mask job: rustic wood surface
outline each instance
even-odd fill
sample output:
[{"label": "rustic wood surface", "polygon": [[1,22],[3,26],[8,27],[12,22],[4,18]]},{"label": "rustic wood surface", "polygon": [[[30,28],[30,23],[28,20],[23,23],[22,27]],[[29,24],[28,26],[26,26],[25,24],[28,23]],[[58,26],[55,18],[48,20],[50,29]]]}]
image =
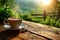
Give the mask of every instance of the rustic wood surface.
[{"label": "rustic wood surface", "polygon": [[0,32],[0,39],[7,40],[48,40],[44,38],[37,35],[33,34],[29,32],[20,33],[20,30],[13,30],[15,31],[9,30],[5,30],[7,31]]},{"label": "rustic wood surface", "polygon": [[60,40],[60,28],[51,27],[51,26],[44,25],[37,23],[27,21],[23,21],[23,23],[27,25],[27,26],[26,30],[27,29],[30,31],[43,36],[49,38],[53,40]]},{"label": "rustic wood surface", "polygon": [[[59,28],[51,27],[44,25],[40,24],[27,21],[22,21],[22,23],[27,25],[26,29],[29,30],[23,33],[20,32],[20,30],[6,30],[2,27],[3,25],[0,26],[0,40],[60,40],[60,29]],[[56,32],[57,30],[58,32],[59,33]],[[1,30],[2,30],[2,31],[1,32]],[[4,31],[3,32],[3,30],[4,30]]]}]

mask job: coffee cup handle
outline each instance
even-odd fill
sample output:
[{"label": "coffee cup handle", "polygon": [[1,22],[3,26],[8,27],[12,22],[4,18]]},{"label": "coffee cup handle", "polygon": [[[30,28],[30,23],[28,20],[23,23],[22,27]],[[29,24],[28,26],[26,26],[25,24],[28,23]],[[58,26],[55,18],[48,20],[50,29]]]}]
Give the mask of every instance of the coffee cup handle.
[{"label": "coffee cup handle", "polygon": [[7,21],[7,19],[5,19],[4,22],[4,24],[9,24]]}]

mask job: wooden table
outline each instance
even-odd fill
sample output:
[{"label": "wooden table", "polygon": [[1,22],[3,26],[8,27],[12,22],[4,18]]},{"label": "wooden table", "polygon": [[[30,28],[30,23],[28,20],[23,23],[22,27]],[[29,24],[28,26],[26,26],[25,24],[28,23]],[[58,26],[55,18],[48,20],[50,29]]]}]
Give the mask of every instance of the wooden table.
[{"label": "wooden table", "polygon": [[[60,30],[60,29],[54,28],[54,27],[48,27],[48,26],[45,26],[37,23],[29,22],[28,21],[24,21],[22,22],[23,23],[27,25],[27,28],[30,31],[37,33],[37,34],[42,35],[42,36],[39,36],[35,34],[27,31],[23,33],[21,33],[20,30],[5,30],[4,28],[2,28],[3,25],[0,25],[0,40],[4,39],[3,40],[49,40],[45,38],[44,37],[50,38],[50,40],[54,39],[53,40],[60,40],[60,34],[57,34],[54,32],[54,30]],[[4,29],[5,31],[3,31]],[[43,38],[42,36],[44,36]],[[44,30],[43,30],[44,29]]]},{"label": "wooden table", "polygon": [[13,30],[15,31],[11,30],[8,30],[0,32],[0,40],[48,40],[44,38],[36,35],[29,32],[20,33],[20,30]]},{"label": "wooden table", "polygon": [[0,40],[48,40],[46,39],[45,38],[31,33],[27,31],[28,32],[21,33],[20,30],[7,30],[3,28],[3,25],[0,25]]}]

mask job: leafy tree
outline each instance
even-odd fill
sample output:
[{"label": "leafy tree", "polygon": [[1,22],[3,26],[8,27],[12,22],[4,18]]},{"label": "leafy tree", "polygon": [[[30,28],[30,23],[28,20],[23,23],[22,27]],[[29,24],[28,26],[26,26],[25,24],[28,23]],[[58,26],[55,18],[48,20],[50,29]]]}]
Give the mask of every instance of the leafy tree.
[{"label": "leafy tree", "polygon": [[60,1],[57,1],[57,9],[58,13],[57,18],[58,20],[60,17]]},{"label": "leafy tree", "polygon": [[0,22],[3,22],[3,20],[9,18],[11,13],[12,13],[11,9],[7,6],[8,7],[4,7],[0,6]]},{"label": "leafy tree", "polygon": [[4,19],[10,18],[8,17],[11,17],[12,11],[10,4],[14,1],[12,0],[0,0],[0,21],[1,23],[5,20]]},{"label": "leafy tree", "polygon": [[54,8],[54,12],[57,12],[57,15],[56,20],[60,19],[60,1],[58,0],[54,0],[54,1],[56,4]]},{"label": "leafy tree", "polygon": [[5,6],[3,5],[10,6],[10,8],[13,8],[15,4],[15,1],[13,0],[0,0],[0,6]]}]

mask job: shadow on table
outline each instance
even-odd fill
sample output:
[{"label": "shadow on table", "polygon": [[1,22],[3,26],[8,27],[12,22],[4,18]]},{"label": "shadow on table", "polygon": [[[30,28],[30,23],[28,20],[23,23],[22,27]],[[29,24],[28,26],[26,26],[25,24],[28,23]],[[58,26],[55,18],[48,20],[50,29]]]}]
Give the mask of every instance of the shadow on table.
[{"label": "shadow on table", "polygon": [[0,40],[10,40],[15,37],[20,33],[20,30],[5,30],[7,31],[0,32]]}]

